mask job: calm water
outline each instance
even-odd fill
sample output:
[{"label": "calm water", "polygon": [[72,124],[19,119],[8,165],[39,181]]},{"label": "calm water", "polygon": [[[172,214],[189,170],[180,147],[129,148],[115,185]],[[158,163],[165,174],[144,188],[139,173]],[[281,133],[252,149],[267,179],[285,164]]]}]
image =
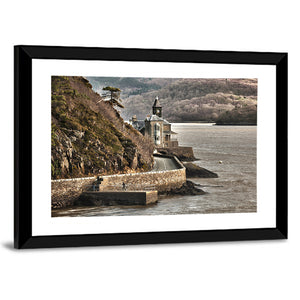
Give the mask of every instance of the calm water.
[{"label": "calm water", "polygon": [[203,213],[224,213],[247,212],[255,212],[257,207],[256,196],[256,126],[212,126],[208,124],[182,123],[172,124],[172,130],[178,133],[177,138],[181,146],[192,146],[194,150],[194,155],[198,160],[193,163],[217,173],[220,178],[200,179],[190,179],[195,182],[202,185],[202,189],[207,193],[206,195],[166,197],[159,199],[158,203],[147,207],[135,206],[130,207],[126,206],[110,207],[85,207],[56,210],[53,212],[53,216],[89,216],[130,215],[186,214]]}]

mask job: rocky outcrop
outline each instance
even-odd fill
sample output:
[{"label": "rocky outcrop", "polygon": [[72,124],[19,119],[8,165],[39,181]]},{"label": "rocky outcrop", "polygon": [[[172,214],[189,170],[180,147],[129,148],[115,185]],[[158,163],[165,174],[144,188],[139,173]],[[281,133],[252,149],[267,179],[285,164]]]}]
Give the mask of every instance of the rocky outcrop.
[{"label": "rocky outcrop", "polygon": [[123,121],[118,112],[112,105],[102,99],[101,96],[93,91],[88,81],[82,77],[52,76],[52,130],[51,153],[51,163],[52,179],[84,177],[95,175],[126,173],[151,170],[153,163],[153,143],[128,124]]},{"label": "rocky outcrop", "polygon": [[190,163],[183,163],[186,169],[186,174],[187,178],[218,178],[218,175],[215,173],[204,168],[198,166],[194,164],[189,162]]},{"label": "rocky outcrop", "polygon": [[165,155],[175,156],[182,161],[193,161],[197,159],[194,156],[193,148],[191,147],[187,147],[177,146],[179,147],[161,148],[157,148],[157,151],[162,154]]},{"label": "rocky outcrop", "polygon": [[196,187],[196,185],[191,181],[187,180],[181,187],[177,188],[173,188],[167,191],[163,191],[158,194],[160,195],[202,195],[207,193]]}]

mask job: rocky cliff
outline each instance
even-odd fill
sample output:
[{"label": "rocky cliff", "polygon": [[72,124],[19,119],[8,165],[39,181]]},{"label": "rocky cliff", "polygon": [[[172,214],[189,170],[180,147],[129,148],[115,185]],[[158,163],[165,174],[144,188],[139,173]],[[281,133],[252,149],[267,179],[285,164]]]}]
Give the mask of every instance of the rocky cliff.
[{"label": "rocky cliff", "polygon": [[52,76],[51,97],[52,111],[51,170],[52,179],[65,178],[71,178],[106,174],[127,173],[139,171],[147,171],[151,169],[153,164],[153,146],[152,142],[130,126],[124,122],[119,113],[112,105],[102,99],[100,95],[93,91],[90,82],[82,77]]}]

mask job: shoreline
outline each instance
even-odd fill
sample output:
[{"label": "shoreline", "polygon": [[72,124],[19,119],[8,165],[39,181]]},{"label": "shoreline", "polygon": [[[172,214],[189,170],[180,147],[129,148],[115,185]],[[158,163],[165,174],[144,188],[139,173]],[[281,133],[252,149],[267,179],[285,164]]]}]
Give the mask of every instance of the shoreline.
[{"label": "shoreline", "polygon": [[257,126],[257,124],[249,124],[251,123],[247,124],[243,124],[229,123],[223,124],[221,123],[217,124],[219,123],[215,123],[215,126]]},{"label": "shoreline", "polygon": [[[198,195],[203,195],[208,193],[200,189],[201,185],[194,183],[191,179],[200,178],[218,178],[217,174],[204,168],[198,166],[190,162],[186,163],[181,162],[184,166],[186,170],[187,176],[185,182],[179,187],[173,187],[163,190],[158,191],[158,197],[161,198],[170,197],[178,195],[191,195],[189,196]],[[68,208],[75,208],[80,206],[74,204],[80,197],[81,194],[77,196],[73,195],[74,198],[73,201],[68,201],[63,205],[60,200],[55,203],[52,203],[51,211]]]},{"label": "shoreline", "polygon": [[213,126],[219,125],[224,126],[257,126],[257,123],[219,123],[216,121],[180,121],[176,122],[170,122],[175,125],[178,124],[199,124]]}]

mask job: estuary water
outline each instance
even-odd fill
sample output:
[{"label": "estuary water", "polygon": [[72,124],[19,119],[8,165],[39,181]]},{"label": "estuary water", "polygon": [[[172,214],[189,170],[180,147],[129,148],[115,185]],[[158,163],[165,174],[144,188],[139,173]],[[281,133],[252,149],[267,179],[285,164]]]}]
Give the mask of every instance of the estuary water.
[{"label": "estuary water", "polygon": [[194,182],[201,185],[201,189],[208,194],[191,196],[190,195],[161,197],[157,203],[149,206],[121,206],[99,207],[82,207],[54,210],[52,214],[53,217],[68,216],[72,217],[81,216],[96,216],[151,215],[186,214],[229,213],[235,213],[256,212],[257,207],[256,194],[256,140],[257,126],[217,126],[207,123],[173,123],[172,130],[176,132],[178,141],[180,146],[191,146],[194,150],[194,154],[197,159],[194,163],[218,174],[219,178],[211,178],[205,179],[195,178],[189,179]]}]

